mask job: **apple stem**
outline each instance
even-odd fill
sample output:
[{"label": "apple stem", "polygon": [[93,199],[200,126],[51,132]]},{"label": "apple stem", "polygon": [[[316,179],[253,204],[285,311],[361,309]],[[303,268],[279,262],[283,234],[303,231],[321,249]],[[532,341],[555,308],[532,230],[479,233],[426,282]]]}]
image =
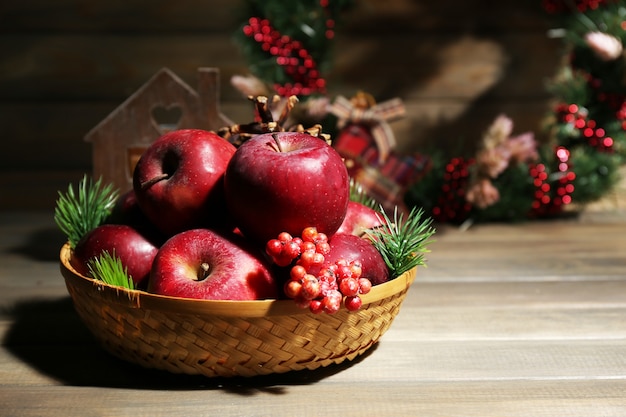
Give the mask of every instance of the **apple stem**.
[{"label": "apple stem", "polygon": [[273,132],[272,137],[274,140],[275,145],[276,143],[276,147],[277,147],[279,152],[283,152],[283,150],[281,146],[279,139],[278,141],[278,136],[275,132],[274,134]]},{"label": "apple stem", "polygon": [[206,279],[209,276],[210,266],[208,263],[205,262],[201,263],[200,268],[198,272],[197,279],[198,281],[202,281]]},{"label": "apple stem", "polygon": [[163,173],[148,180],[141,183],[140,188],[141,186],[141,190],[144,190],[156,183],[165,179],[169,178],[169,174],[165,173]]}]

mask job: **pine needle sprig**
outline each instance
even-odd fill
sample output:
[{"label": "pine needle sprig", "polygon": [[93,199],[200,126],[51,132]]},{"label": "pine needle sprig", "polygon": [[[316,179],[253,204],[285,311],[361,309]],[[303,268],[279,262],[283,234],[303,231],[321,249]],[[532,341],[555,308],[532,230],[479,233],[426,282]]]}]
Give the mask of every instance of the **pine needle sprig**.
[{"label": "pine needle sprig", "polygon": [[392,220],[381,207],[381,216],[382,226],[377,228],[366,231],[374,245],[381,254],[390,271],[391,276],[395,278],[417,266],[425,266],[424,254],[429,252],[427,246],[431,243],[435,230],[432,226],[432,218],[424,218],[424,212],[422,208],[413,207],[405,220],[403,213],[399,213],[396,206]]},{"label": "pine needle sprig", "polygon": [[112,255],[107,251],[103,251],[100,256],[92,258],[88,261],[88,267],[92,277],[96,279],[104,282],[109,285],[121,287],[132,290],[135,289],[134,282],[128,274],[127,269],[122,263],[119,257],[116,257],[114,251]]},{"label": "pine needle sprig", "polygon": [[368,195],[362,185],[360,184],[352,178],[350,180],[350,200],[355,202],[360,203],[368,207],[375,209],[378,204],[375,199]]},{"label": "pine needle sprig", "polygon": [[60,193],[56,203],[54,218],[57,225],[66,236],[72,250],[80,239],[88,232],[103,223],[110,214],[115,204],[119,194],[118,190],[114,190],[112,184],[103,185],[101,177],[95,182],[85,175],[78,185],[76,193],[70,183],[67,193]]}]

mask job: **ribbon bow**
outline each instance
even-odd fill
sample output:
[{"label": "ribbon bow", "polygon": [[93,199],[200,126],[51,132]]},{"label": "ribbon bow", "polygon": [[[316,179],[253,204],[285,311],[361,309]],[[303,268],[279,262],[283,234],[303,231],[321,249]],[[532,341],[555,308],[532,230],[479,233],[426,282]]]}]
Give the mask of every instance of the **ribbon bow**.
[{"label": "ribbon bow", "polygon": [[385,162],[390,152],[396,145],[395,136],[388,122],[404,116],[405,112],[405,108],[401,99],[397,98],[388,100],[365,108],[357,107],[348,99],[342,96],[338,96],[330,107],[328,111],[338,117],[338,127],[341,128],[349,123],[366,124],[371,128],[371,133],[379,152],[379,163]]}]

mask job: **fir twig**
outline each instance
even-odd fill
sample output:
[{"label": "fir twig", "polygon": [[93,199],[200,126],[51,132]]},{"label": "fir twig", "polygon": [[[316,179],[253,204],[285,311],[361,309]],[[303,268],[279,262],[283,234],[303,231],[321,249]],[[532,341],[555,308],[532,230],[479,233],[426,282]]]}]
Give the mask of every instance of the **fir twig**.
[{"label": "fir twig", "polygon": [[352,178],[350,180],[350,200],[356,202],[360,203],[366,206],[375,209],[378,203],[374,199],[366,193],[364,187]]},{"label": "fir twig", "polygon": [[88,267],[91,274],[95,279],[102,281],[109,285],[121,287],[132,290],[135,289],[134,282],[128,274],[127,269],[121,262],[120,258],[116,257],[114,251],[112,255],[108,251],[103,251],[100,256],[92,258],[88,261]]},{"label": "fir twig", "polygon": [[54,218],[57,225],[66,236],[71,248],[74,248],[80,239],[89,231],[102,224],[111,212],[118,197],[118,190],[114,190],[112,184],[103,185],[101,177],[95,183],[85,175],[78,185],[76,193],[70,183],[68,190],[65,194],[59,192],[59,197],[56,203]]},{"label": "fir twig", "polygon": [[427,246],[432,243],[431,239],[435,232],[431,218],[423,218],[424,213],[422,208],[413,207],[406,218],[395,208],[392,220],[381,207],[382,218],[382,227],[366,231],[375,246],[381,254],[389,269],[392,277],[396,277],[418,266],[425,266],[424,254],[428,252]]}]

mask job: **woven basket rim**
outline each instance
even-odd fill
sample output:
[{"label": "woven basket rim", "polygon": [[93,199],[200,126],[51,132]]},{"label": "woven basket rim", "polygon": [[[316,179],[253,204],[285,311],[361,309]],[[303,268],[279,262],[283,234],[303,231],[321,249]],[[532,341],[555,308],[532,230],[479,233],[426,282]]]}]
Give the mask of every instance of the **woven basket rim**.
[{"label": "woven basket rim", "polygon": [[[70,262],[72,252],[69,243],[65,243],[60,249],[60,269],[68,287],[79,286],[87,290],[97,291],[107,301],[121,304],[131,308],[139,308],[190,314],[215,316],[260,317],[274,315],[314,314],[297,306],[292,300],[284,299],[253,300],[248,301],[214,300],[204,300],[160,295],[138,290],[132,290],[107,284],[101,281],[81,275],[72,266]],[[364,306],[384,299],[409,288],[416,276],[417,267],[396,278],[381,284],[374,286],[368,294],[361,295]]]}]

